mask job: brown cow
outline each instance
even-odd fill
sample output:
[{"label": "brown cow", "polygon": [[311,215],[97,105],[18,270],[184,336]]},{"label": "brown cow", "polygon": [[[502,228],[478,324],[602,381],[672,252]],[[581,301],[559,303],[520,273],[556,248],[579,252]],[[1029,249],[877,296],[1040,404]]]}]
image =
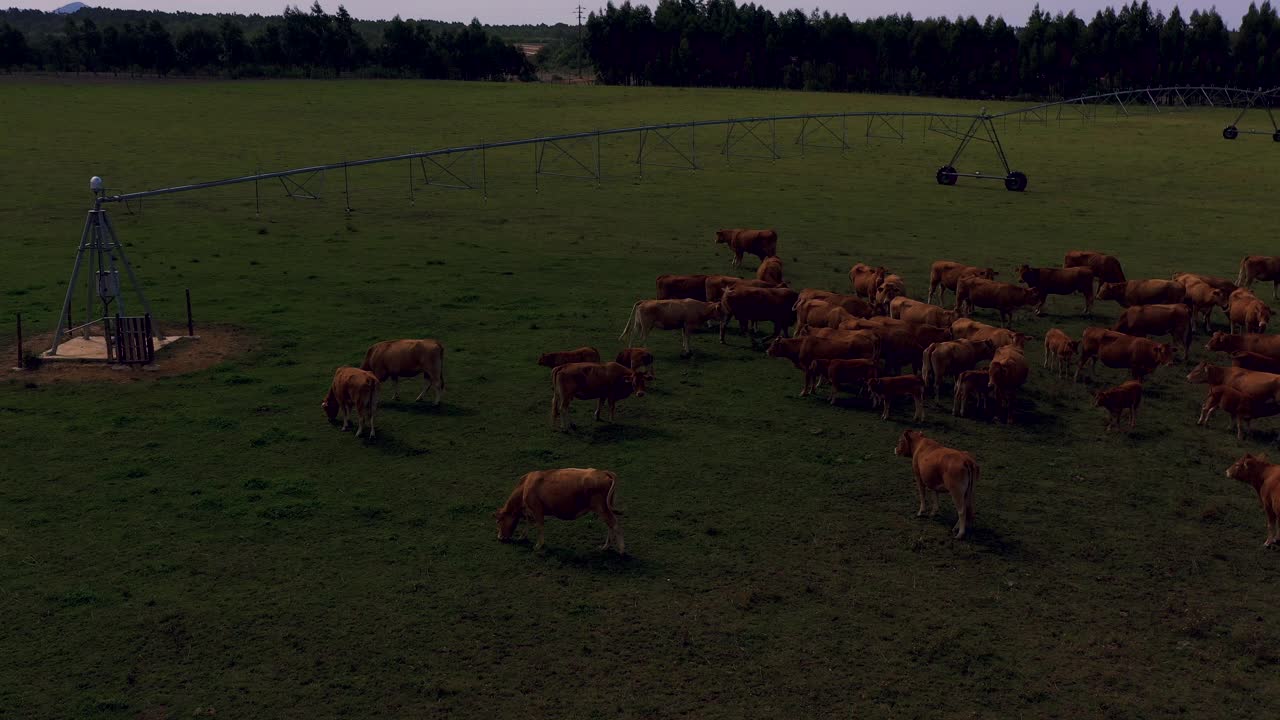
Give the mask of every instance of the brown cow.
[{"label": "brown cow", "polygon": [[614,361],[632,370],[644,372],[647,380],[651,380],[655,377],[653,373],[654,357],[645,347],[634,347],[621,350]]},{"label": "brown cow", "polygon": [[613,507],[617,478],[613,472],[587,468],[565,468],[530,472],[522,476],[503,507],[493,514],[497,522],[498,540],[505,542],[510,539],[522,518],[538,529],[538,540],[534,549],[541,549],[545,542],[544,519],[548,516],[564,520],[575,520],[592,511],[606,524],[608,530],[604,545],[599,549],[606,550],[612,542],[619,554],[626,554],[623,535],[617,516],[622,514]]},{"label": "brown cow", "polygon": [[1252,334],[1235,335],[1219,332],[1214,332],[1206,346],[1207,350],[1232,353],[1242,351],[1252,352],[1280,360],[1280,336],[1274,335]]},{"label": "brown cow", "polygon": [[740,267],[744,252],[755,255],[762,261],[767,257],[777,255],[777,243],[778,239],[776,231],[772,229],[761,230],[741,229],[721,229],[716,232],[716,244],[727,244],[734,254],[731,266]]},{"label": "brown cow", "polygon": [[970,453],[946,447],[914,430],[907,430],[901,435],[893,454],[902,457],[911,457],[919,505],[917,517],[924,517],[926,510],[925,495],[930,492],[932,499],[932,515],[936,515],[938,507],[938,492],[945,489],[951,496],[956,508],[957,522],[954,528],[955,539],[963,539],[974,519],[974,498],[975,486],[980,476],[980,468],[974,456]]},{"label": "brown cow", "polygon": [[997,310],[1000,314],[1003,325],[1007,327],[1011,324],[1014,313],[1018,308],[1038,306],[1042,300],[1037,290],[1025,288],[1012,284],[971,276],[961,280],[956,289],[956,310],[966,317],[978,307]]},{"label": "brown cow", "polygon": [[594,415],[595,420],[600,421],[602,408],[608,403],[611,422],[615,417],[615,406],[617,401],[627,398],[634,392],[637,399],[645,395],[645,374],[627,368],[616,362],[606,363],[572,363],[560,366],[552,370],[553,397],[551,407],[551,422],[553,429],[557,429],[557,419],[561,420],[559,429],[566,430],[572,425],[567,412],[573,399],[585,400],[596,399],[597,405]]},{"label": "brown cow", "polygon": [[891,300],[906,294],[905,282],[898,274],[890,274],[883,277],[875,292],[874,303],[880,313],[887,314]]},{"label": "brown cow", "polygon": [[866,380],[879,377],[877,363],[872,359],[815,359],[808,369],[808,373],[818,379],[815,388],[819,386],[824,377],[831,386],[829,404],[835,405],[839,391],[844,390],[848,392],[859,393],[866,389]]},{"label": "brown cow", "polygon": [[768,283],[779,285],[783,283],[783,264],[781,259],[776,256],[769,256],[763,260],[757,269],[756,279]]},{"label": "brown cow", "polygon": [[724,275],[708,275],[705,284],[705,293],[707,302],[718,302],[722,297],[725,290],[731,287],[746,287],[769,288],[780,287],[775,284],[753,279],[747,279]]},{"label": "brown cow", "polygon": [[1198,317],[1205,332],[1211,332],[1210,322],[1212,314],[1215,307],[1227,310],[1229,303],[1230,294],[1201,280],[1201,276],[1185,273],[1181,273],[1174,276],[1174,280],[1182,284],[1186,292],[1184,302],[1191,306],[1194,317]]},{"label": "brown cow", "polygon": [[1014,408],[1018,392],[1028,379],[1029,368],[1022,349],[1014,346],[1005,346],[997,349],[988,369],[989,375],[989,386],[996,401],[998,408],[1004,410],[1005,424],[1012,424]]},{"label": "brown cow", "polygon": [[1274,256],[1247,256],[1242,259],[1236,285],[1242,287],[1250,287],[1257,281],[1273,281],[1273,298],[1280,299],[1280,257]]},{"label": "brown cow", "polygon": [[390,378],[393,384],[393,400],[398,400],[398,379],[423,375],[423,388],[414,401],[423,400],[429,386],[433,393],[433,404],[438,406],[445,390],[444,365],[444,346],[434,339],[403,339],[377,343],[368,349],[360,368],[373,373],[381,383]]},{"label": "brown cow", "polygon": [[934,305],[913,300],[904,296],[900,296],[893,299],[890,304],[890,317],[913,323],[924,324],[942,327],[949,327],[958,317],[957,312]]},{"label": "brown cow", "polygon": [[896,331],[908,333],[919,345],[921,350],[929,344],[936,342],[943,342],[953,339],[949,328],[878,316],[872,318],[847,320],[839,325],[843,329],[865,329],[874,331],[883,338]]},{"label": "brown cow", "polygon": [[1129,413],[1129,428],[1133,429],[1136,425],[1136,415],[1141,402],[1143,389],[1142,383],[1136,380],[1129,380],[1115,387],[1097,391],[1094,396],[1093,406],[1105,408],[1109,414],[1106,430],[1121,426],[1125,412]]},{"label": "brown cow", "polygon": [[553,368],[570,362],[600,362],[600,353],[595,347],[584,346],[573,350],[545,353],[539,356],[537,364],[544,367]]},{"label": "brown cow", "polygon": [[1280,413],[1280,405],[1271,399],[1255,400],[1235,389],[1226,385],[1211,385],[1205,401],[1201,409],[1201,415],[1196,424],[1206,426],[1215,411],[1221,409],[1229,415],[1237,433],[1237,439],[1242,441],[1250,431],[1250,423],[1255,419],[1274,416]]},{"label": "brown cow", "polygon": [[1219,277],[1195,273],[1188,273],[1185,272],[1173,274],[1172,279],[1186,286],[1190,283],[1197,282],[1204,284],[1221,291],[1228,296],[1238,288],[1236,284],[1227,279]]},{"label": "brown cow", "polygon": [[954,339],[989,340],[997,347],[1008,345],[1016,345],[1023,348],[1030,337],[1024,334],[1003,328],[999,328],[966,318],[962,318],[952,323],[950,330]]},{"label": "brown cow", "polygon": [[1174,341],[1180,341],[1185,353],[1189,354],[1192,336],[1192,309],[1183,303],[1173,304],[1134,305],[1127,308],[1121,313],[1113,329],[1119,332],[1138,337],[1169,335]]},{"label": "brown cow", "polygon": [[689,299],[707,301],[706,292],[706,281],[709,276],[702,274],[686,275],[664,274],[658,276],[656,280],[657,291],[656,298],[660,300],[679,299]]},{"label": "brown cow", "polygon": [[635,342],[644,343],[652,329],[672,330],[677,329],[681,330],[682,348],[682,356],[691,355],[690,333],[706,323],[720,318],[720,304],[689,299],[676,300],[656,300],[638,301],[634,304],[619,340],[625,340],[629,347]]},{"label": "brown cow", "polygon": [[1240,351],[1231,354],[1233,366],[1261,372],[1280,374],[1280,359],[1252,352]]},{"label": "brown cow", "polygon": [[1182,303],[1187,292],[1182,284],[1171,280],[1137,280],[1120,283],[1104,282],[1100,284],[1096,297],[1100,300],[1111,300],[1122,306]]},{"label": "brown cow", "polygon": [[1095,368],[1099,359],[1109,368],[1129,368],[1133,379],[1142,380],[1162,365],[1172,365],[1174,361],[1174,350],[1169,344],[1161,344],[1145,338],[1138,338],[1114,331],[1095,327],[1084,329],[1080,345],[1081,357],[1074,378],[1077,382],[1085,366]]},{"label": "brown cow", "polygon": [[847,295],[816,289],[804,289],[798,295],[795,310],[804,303],[811,300],[818,300],[839,306],[855,318],[867,318],[874,315],[874,309],[870,303],[854,295]]},{"label": "brown cow", "polygon": [[1230,331],[1234,333],[1237,325],[1241,326],[1241,332],[1256,333],[1264,333],[1271,317],[1271,309],[1248,289],[1240,288],[1231,294],[1227,310]]},{"label": "brown cow", "polygon": [[1086,267],[1091,269],[1095,277],[1101,282],[1122,283],[1126,281],[1120,262],[1113,256],[1091,251],[1070,251],[1065,255],[1063,268]]},{"label": "brown cow", "polygon": [[883,405],[882,420],[888,420],[893,398],[909,395],[914,401],[915,409],[912,420],[924,421],[924,404],[923,400],[924,384],[922,378],[918,375],[902,375],[898,376],[872,378],[867,380],[867,386],[875,401]]},{"label": "brown cow", "polygon": [[1049,369],[1051,364],[1060,377],[1066,377],[1071,361],[1077,353],[1079,348],[1079,341],[1071,339],[1066,333],[1056,328],[1051,328],[1046,335],[1044,343],[1045,349],[1045,358],[1043,366]]},{"label": "brown cow", "polygon": [[1267,522],[1267,536],[1264,542],[1264,547],[1269,547],[1280,542],[1280,466],[1266,461],[1265,455],[1256,457],[1251,454],[1246,454],[1226,470],[1226,476],[1249,484],[1256,492]]},{"label": "brown cow", "polygon": [[341,430],[345,432],[348,426],[350,414],[354,410],[357,414],[357,429],[355,437],[360,437],[366,422],[370,429],[369,438],[373,439],[376,434],[374,419],[378,401],[379,381],[373,373],[352,367],[340,367],[335,372],[331,385],[322,403],[322,408],[330,422],[335,421],[339,411],[344,416]]},{"label": "brown cow", "polygon": [[960,373],[956,381],[953,396],[953,416],[965,417],[970,397],[974,399],[979,409],[985,411],[987,406],[987,399],[990,394],[990,381],[989,370],[967,370]]},{"label": "brown cow", "polygon": [[1091,315],[1094,298],[1094,278],[1093,271],[1087,267],[1065,268],[1034,268],[1023,264],[1016,271],[1020,280],[1029,287],[1037,291],[1040,297],[1040,302],[1036,309],[1036,315],[1042,314],[1049,295],[1071,295],[1077,293],[1083,294],[1085,304],[1084,309],[1086,315]]},{"label": "brown cow", "polygon": [[1280,402],[1280,374],[1268,373],[1233,367],[1226,368],[1201,362],[1186,376],[1189,383],[1206,383],[1212,385],[1227,385],[1245,395],[1255,402]]},{"label": "brown cow", "polygon": [[821,300],[810,300],[805,302],[797,303],[796,308],[797,327],[796,334],[803,335],[808,327],[837,328],[844,322],[855,318],[841,307]]},{"label": "brown cow", "polygon": [[944,379],[958,375],[974,368],[981,362],[992,358],[996,350],[995,345],[989,340],[978,341],[966,340],[957,340],[934,343],[927,346],[922,352],[922,377],[926,385],[934,389],[936,399],[940,398],[941,388]]},{"label": "brown cow", "polygon": [[769,357],[783,357],[789,359],[797,368],[802,370],[804,374],[801,396],[806,396],[812,393],[819,377],[815,373],[814,360],[861,359],[876,360],[879,349],[879,341],[873,334],[865,333],[846,333],[824,337],[809,336],[789,339],[779,338],[772,342],[766,352]]},{"label": "brown cow", "polygon": [[856,296],[873,299],[886,273],[886,269],[882,267],[872,267],[861,262],[851,267],[849,274],[851,286]]},{"label": "brown cow", "polygon": [[[748,335],[748,323],[764,321],[773,322],[774,331],[771,337],[778,337],[795,323],[795,312],[793,308],[798,295],[795,291],[788,288],[757,288],[740,286],[726,289],[720,300],[721,311],[720,322],[720,342],[724,343],[727,324],[730,319],[736,319],[740,326],[741,334]],[[752,348],[756,347],[756,339],[753,332],[749,336]]]},{"label": "brown cow", "polygon": [[937,302],[942,303],[945,299],[946,290],[956,291],[960,279],[968,277],[978,277],[990,280],[999,275],[994,269],[971,266],[951,261],[940,260],[933,263],[930,270],[930,285],[926,301],[932,303],[934,292],[938,291],[939,297]]}]

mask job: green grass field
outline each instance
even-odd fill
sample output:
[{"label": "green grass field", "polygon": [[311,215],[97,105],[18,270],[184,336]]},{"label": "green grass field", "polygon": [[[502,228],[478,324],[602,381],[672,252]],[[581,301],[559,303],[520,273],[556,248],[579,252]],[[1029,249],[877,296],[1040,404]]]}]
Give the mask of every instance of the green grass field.
[{"label": "green grass field", "polygon": [[[781,161],[722,159],[723,128],[698,134],[699,173],[656,169],[635,180],[635,137],[602,143],[603,184],[544,176],[535,194],[531,147],[487,154],[488,194],[408,187],[407,163],[352,171],[349,219],[340,174],[329,173],[320,203],[291,200],[266,183],[259,217],[250,185],[147,201],[138,215],[110,208],[160,318],[181,325],[183,288],[191,288],[198,322],[240,327],[254,339],[253,351],[198,374],[107,383],[58,382],[44,374],[4,373],[0,394],[0,718],[185,718],[213,707],[219,717],[798,717],[1261,717],[1280,703],[1280,622],[1275,613],[1280,554],[1262,551],[1263,519],[1251,489],[1222,475],[1234,457],[1273,442],[1275,422],[1242,444],[1219,417],[1209,430],[1194,426],[1204,388],[1183,382],[1188,365],[1161,370],[1149,387],[1136,433],[1108,434],[1086,388],[1053,380],[1031,343],[1032,379],[1014,428],[955,418],[931,402],[924,431],[975,454],[983,466],[973,539],[953,542],[949,499],[936,520],[916,520],[909,461],[891,455],[909,410],[884,423],[870,410],[799,397],[799,373],[733,337],[695,336],[693,359],[680,360],[678,334],[654,334],[658,381],[648,396],[620,403],[617,424],[593,424],[587,403],[574,404],[575,433],[550,430],[548,372],[533,363],[540,352],[592,343],[611,356],[632,302],[652,296],[660,272],[728,272],[728,253],[712,243],[716,227],[774,226],[794,286],[845,289],[850,264],[877,261],[900,273],[922,298],[931,261],[946,258],[997,267],[1007,280],[1016,264],[1057,265],[1069,248],[1114,252],[1132,279],[1188,271],[1234,276],[1241,255],[1275,251],[1276,146],[1269,138],[1219,139],[1231,112],[1221,111],[1000,127],[1012,164],[1031,176],[1025,195],[973,181],[942,189],[932,179],[955,145],[911,120],[907,142],[857,139],[849,154],[811,148],[803,159],[780,126]],[[0,319],[52,331],[96,173],[122,191],[476,141],[655,122],[825,110],[978,108],[966,101],[788,93],[405,82],[319,82],[83,84],[1,80]],[[434,336],[447,346],[448,395],[440,408],[383,398],[376,442],[360,442],[326,424],[318,406],[336,365],[357,364],[373,340]],[[598,552],[605,530],[596,519],[548,523],[546,551],[497,543],[491,514],[528,469],[595,466],[617,471],[629,557]],[[1050,326],[1081,332],[1080,300],[1056,298],[1044,319],[1021,315],[1015,327],[1040,337]],[[999,169],[987,146],[973,146],[961,169]],[[1097,324],[1113,323],[1117,306],[1099,302]],[[1126,374],[1101,368],[1095,387]],[[476,178],[471,157],[454,169]]]}]

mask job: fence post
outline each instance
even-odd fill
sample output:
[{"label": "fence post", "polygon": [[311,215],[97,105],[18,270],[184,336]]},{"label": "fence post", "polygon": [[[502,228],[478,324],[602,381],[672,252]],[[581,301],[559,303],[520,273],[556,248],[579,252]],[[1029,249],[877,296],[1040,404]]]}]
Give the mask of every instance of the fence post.
[{"label": "fence post", "polygon": [[194,336],[194,330],[192,314],[190,289],[189,288],[185,290],[188,333],[188,336]]}]

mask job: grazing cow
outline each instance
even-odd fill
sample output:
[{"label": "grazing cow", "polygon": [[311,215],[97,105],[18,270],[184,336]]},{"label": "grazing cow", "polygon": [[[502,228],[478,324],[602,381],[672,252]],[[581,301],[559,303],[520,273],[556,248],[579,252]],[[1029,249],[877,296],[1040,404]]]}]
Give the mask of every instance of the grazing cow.
[{"label": "grazing cow", "polygon": [[674,330],[679,328],[682,339],[682,356],[691,355],[690,333],[706,323],[720,318],[720,304],[689,299],[677,300],[656,300],[638,301],[634,305],[619,339],[625,340],[629,348],[635,342],[644,343],[652,329]]},{"label": "grazing cow", "polygon": [[1100,284],[1096,297],[1100,300],[1111,300],[1122,306],[1182,303],[1187,292],[1183,285],[1173,280],[1137,280],[1120,283],[1104,282]]},{"label": "grazing cow", "polygon": [[1008,345],[1015,345],[1023,348],[1030,337],[1024,334],[1003,328],[999,328],[966,318],[962,318],[952,323],[950,330],[954,339],[989,340],[997,347]]},{"label": "grazing cow", "polygon": [[893,399],[897,397],[909,396],[914,400],[915,408],[912,420],[924,421],[924,403],[923,399],[924,385],[922,378],[917,374],[872,378],[867,380],[867,386],[875,401],[883,405],[882,420],[888,419]]},{"label": "grazing cow", "polygon": [[600,353],[595,347],[584,346],[573,350],[544,353],[538,357],[537,365],[552,368],[571,362],[600,362]]},{"label": "grazing cow", "polygon": [[970,398],[974,400],[980,410],[985,411],[987,407],[987,399],[990,394],[990,376],[988,370],[967,370],[960,373],[956,381],[953,396],[953,416],[965,417]]},{"label": "grazing cow", "polygon": [[949,327],[958,317],[957,312],[934,305],[913,300],[902,295],[893,299],[890,304],[890,317],[900,319],[910,323],[925,324],[941,327]]},{"label": "grazing cow", "polygon": [[1267,304],[1259,299],[1249,289],[1241,288],[1231,294],[1227,310],[1230,331],[1234,333],[1237,325],[1241,326],[1241,333],[1264,333],[1271,317],[1271,310]]},{"label": "grazing cow", "polygon": [[347,430],[350,415],[353,410],[357,413],[358,422],[355,437],[360,437],[366,422],[370,429],[369,438],[373,439],[376,434],[374,419],[378,401],[379,381],[373,373],[352,367],[340,367],[335,372],[331,385],[322,403],[322,408],[330,422],[335,421],[339,412],[343,414],[342,432]]},{"label": "grazing cow", "polygon": [[815,388],[821,384],[821,380],[825,378],[832,388],[829,399],[830,405],[835,405],[838,393],[843,390],[857,394],[866,389],[867,380],[879,377],[878,367],[874,359],[817,359],[812,361],[808,371],[809,375],[818,378]]},{"label": "grazing cow", "polygon": [[656,280],[657,292],[656,299],[662,300],[675,299],[691,299],[703,301],[707,301],[706,292],[706,281],[709,276],[702,274],[686,275],[664,274],[658,276]]},{"label": "grazing cow", "polygon": [[718,302],[723,296],[725,290],[731,287],[745,287],[768,288],[778,287],[778,285],[758,280],[738,278],[733,276],[717,275],[709,275],[705,282],[705,290],[706,300],[710,302]]},{"label": "grazing cow", "polygon": [[1242,259],[1236,285],[1240,287],[1250,287],[1257,281],[1273,281],[1273,298],[1280,299],[1280,257],[1274,256],[1247,256]]},{"label": "grazing cow", "polygon": [[978,307],[997,310],[1005,327],[1010,326],[1015,311],[1022,307],[1035,307],[1042,301],[1038,291],[1016,285],[973,276],[969,276],[960,281],[956,290],[956,310],[963,316],[969,315]]},{"label": "grazing cow", "polygon": [[1201,362],[1187,376],[1188,382],[1215,385],[1226,385],[1246,395],[1252,402],[1280,402],[1280,374],[1267,373],[1234,367],[1225,368]]},{"label": "grazing cow", "polygon": [[606,363],[572,363],[560,366],[552,370],[553,397],[551,407],[551,422],[553,429],[557,429],[557,420],[561,420],[559,429],[566,430],[572,426],[568,413],[571,402],[575,399],[584,400],[597,399],[597,404],[594,417],[599,422],[603,407],[608,404],[611,422],[615,417],[615,406],[617,401],[625,399],[634,393],[637,398],[645,396],[645,374],[627,368],[616,362]]},{"label": "grazing cow", "polygon": [[433,404],[438,406],[445,390],[444,363],[444,345],[433,339],[403,339],[379,342],[368,349],[360,368],[373,373],[381,383],[390,378],[393,384],[393,400],[398,400],[398,383],[400,378],[423,377],[423,388],[414,401],[423,400],[429,386],[433,393]]},{"label": "grazing cow", "polygon": [[982,361],[991,359],[995,355],[996,347],[990,340],[975,341],[969,340],[956,340],[933,343],[927,346],[922,353],[922,377],[926,385],[934,389],[936,399],[940,398],[941,388],[944,379],[958,375],[974,368]]},{"label": "grazing cow", "polygon": [[1174,350],[1169,344],[1163,344],[1144,338],[1138,338],[1115,331],[1094,327],[1084,329],[1080,345],[1081,357],[1074,378],[1077,382],[1086,366],[1095,368],[1099,359],[1109,368],[1129,368],[1133,379],[1142,380],[1162,365],[1172,365],[1174,361]]},{"label": "grazing cow", "polygon": [[[793,308],[798,295],[795,291],[788,288],[770,288],[734,287],[727,289],[720,299],[721,312],[720,321],[720,341],[724,344],[726,327],[730,319],[737,319],[742,334],[747,335],[748,323],[768,321],[773,323],[774,330],[771,337],[778,337],[795,323],[795,312]],[[749,335],[751,347],[756,347],[756,339],[753,333]]]},{"label": "grazing cow", "polygon": [[1049,295],[1072,295],[1078,292],[1084,296],[1084,310],[1087,315],[1091,315],[1094,298],[1094,278],[1093,271],[1087,267],[1064,268],[1033,268],[1024,264],[1017,268],[1017,273],[1020,280],[1029,287],[1037,291],[1040,297],[1040,302],[1036,309],[1036,315],[1042,314]]},{"label": "grazing cow", "polygon": [[1190,307],[1181,303],[1175,304],[1134,305],[1127,308],[1121,313],[1113,329],[1119,332],[1138,337],[1169,335],[1174,341],[1180,341],[1185,353],[1189,354],[1192,335],[1192,311]]},{"label": "grazing cow", "polygon": [[731,266],[740,267],[744,252],[755,255],[763,262],[767,257],[777,255],[777,243],[778,239],[776,231],[772,229],[762,230],[740,229],[721,229],[716,232],[716,244],[727,244],[734,254]]},{"label": "grazing cow", "polygon": [[1056,328],[1051,328],[1045,336],[1045,358],[1043,366],[1050,369],[1051,364],[1060,377],[1065,377],[1069,369],[1070,363],[1077,353],[1079,348],[1079,341],[1071,339],[1066,333]]},{"label": "grazing cow", "polygon": [[817,300],[841,307],[843,309],[855,318],[868,318],[874,315],[874,309],[870,303],[854,295],[847,295],[816,289],[804,289],[799,294],[796,304],[796,308],[808,301]]},{"label": "grazing cow", "polygon": [[1220,308],[1225,311],[1229,304],[1229,293],[1202,280],[1202,276],[1185,273],[1181,273],[1174,276],[1174,280],[1182,284],[1186,292],[1184,302],[1192,308],[1193,318],[1199,318],[1205,332],[1211,332],[1210,322],[1214,307]]},{"label": "grazing cow", "polygon": [[898,274],[890,274],[883,277],[875,292],[874,303],[880,313],[887,314],[891,300],[906,294],[905,282]]},{"label": "grazing cow", "polygon": [[1280,405],[1271,398],[1256,400],[1233,388],[1226,385],[1211,385],[1199,417],[1197,424],[1206,426],[1215,411],[1221,409],[1229,415],[1236,429],[1237,439],[1242,441],[1250,431],[1250,423],[1255,419],[1274,416],[1280,413]]},{"label": "grazing cow", "polygon": [[886,268],[878,266],[874,267],[862,263],[858,263],[851,267],[849,274],[851,286],[856,296],[865,298],[869,300],[873,299],[886,273]]},{"label": "grazing cow", "polygon": [[989,386],[996,401],[998,408],[1004,410],[1005,424],[1012,424],[1014,408],[1018,392],[1028,379],[1029,369],[1023,349],[1013,346],[1005,346],[997,349],[988,369],[989,375]]},{"label": "grazing cow", "polygon": [[522,476],[503,507],[493,514],[497,522],[498,540],[504,542],[510,540],[520,521],[525,519],[538,529],[538,540],[534,550],[541,549],[545,542],[544,519],[548,516],[563,520],[575,520],[592,511],[606,524],[608,530],[604,545],[599,549],[607,550],[611,542],[620,555],[625,554],[623,534],[617,516],[622,514],[613,507],[617,481],[616,473],[590,468],[564,468],[530,472]]},{"label": "grazing cow", "polygon": [[1246,454],[1225,471],[1227,477],[1247,483],[1255,490],[1265,515],[1267,524],[1267,536],[1264,542],[1264,548],[1280,543],[1280,466],[1266,461],[1265,455],[1256,457],[1251,454]]},{"label": "grazing cow", "polygon": [[779,338],[772,342],[766,352],[769,357],[783,357],[789,359],[804,375],[801,396],[806,396],[812,393],[820,376],[815,373],[814,360],[876,359],[879,351],[879,340],[873,334],[867,333],[847,332],[826,337],[809,336],[789,339]]},{"label": "grazing cow", "polygon": [[1065,255],[1063,268],[1086,267],[1091,269],[1094,275],[1100,282],[1121,283],[1127,281],[1120,263],[1114,256],[1112,256],[1092,251],[1070,251]]},{"label": "grazing cow", "polygon": [[647,380],[651,380],[655,377],[653,373],[654,357],[645,347],[632,347],[621,350],[615,358],[615,362],[635,371],[644,372]]},{"label": "grazing cow", "polygon": [[776,256],[769,256],[763,260],[757,269],[756,279],[768,283],[779,285],[783,283],[783,264],[781,259]]},{"label": "grazing cow", "polygon": [[1093,407],[1101,407],[1107,410],[1109,414],[1106,430],[1110,431],[1113,427],[1119,428],[1122,424],[1125,412],[1129,413],[1129,429],[1133,429],[1136,425],[1136,415],[1141,402],[1143,389],[1142,383],[1136,380],[1129,380],[1115,387],[1097,391],[1094,396]]},{"label": "grazing cow", "polygon": [[1251,334],[1236,335],[1219,332],[1214,332],[1206,346],[1207,350],[1231,353],[1242,351],[1248,351],[1280,360],[1280,336],[1275,335]]},{"label": "grazing cow", "polygon": [[970,453],[946,447],[927,437],[920,431],[907,430],[901,435],[893,454],[902,457],[911,457],[919,505],[917,517],[924,517],[926,510],[925,495],[930,492],[932,499],[932,515],[936,515],[938,507],[938,492],[944,490],[950,494],[955,505],[957,517],[954,533],[956,539],[963,539],[974,519],[974,497],[975,487],[980,475],[980,468],[974,456]]},{"label": "grazing cow", "polygon": [[1280,374],[1280,359],[1252,352],[1240,351],[1231,354],[1233,366],[1261,372]]},{"label": "grazing cow", "polygon": [[841,329],[864,329],[872,331],[885,338],[895,331],[908,333],[919,345],[921,350],[929,344],[951,340],[952,336],[949,328],[919,323],[915,323],[886,317],[880,316],[871,318],[848,320],[841,324]]},{"label": "grazing cow", "polygon": [[855,319],[841,307],[821,300],[810,300],[796,305],[797,335],[803,335],[808,327],[837,328],[844,322]]},{"label": "grazing cow", "polygon": [[999,275],[994,269],[971,266],[951,261],[940,260],[933,263],[930,270],[930,284],[926,302],[932,303],[934,292],[938,291],[939,296],[938,303],[944,302],[946,290],[956,291],[960,280],[967,277],[977,277],[990,280]]}]

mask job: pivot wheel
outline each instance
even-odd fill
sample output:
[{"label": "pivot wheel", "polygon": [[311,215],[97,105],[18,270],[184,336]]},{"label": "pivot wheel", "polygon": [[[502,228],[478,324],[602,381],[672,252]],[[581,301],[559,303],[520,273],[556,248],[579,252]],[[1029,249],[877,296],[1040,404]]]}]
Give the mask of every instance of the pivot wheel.
[{"label": "pivot wheel", "polygon": [[1237,128],[1233,125],[1234,126],[1227,126],[1222,132],[1223,138],[1227,140],[1233,140],[1237,138],[1239,133]]},{"label": "pivot wheel", "polygon": [[1007,190],[1014,192],[1022,192],[1027,188],[1028,182],[1027,176],[1023,173],[1019,171],[1013,171],[1007,175],[1004,182]]},{"label": "pivot wheel", "polygon": [[948,165],[941,168],[937,171],[936,178],[938,184],[946,186],[952,186],[956,184],[958,178],[958,174],[956,170],[953,166]]},{"label": "pivot wheel", "polygon": [[1273,137],[1273,141],[1280,143],[1280,130],[1278,130],[1274,132]]}]

